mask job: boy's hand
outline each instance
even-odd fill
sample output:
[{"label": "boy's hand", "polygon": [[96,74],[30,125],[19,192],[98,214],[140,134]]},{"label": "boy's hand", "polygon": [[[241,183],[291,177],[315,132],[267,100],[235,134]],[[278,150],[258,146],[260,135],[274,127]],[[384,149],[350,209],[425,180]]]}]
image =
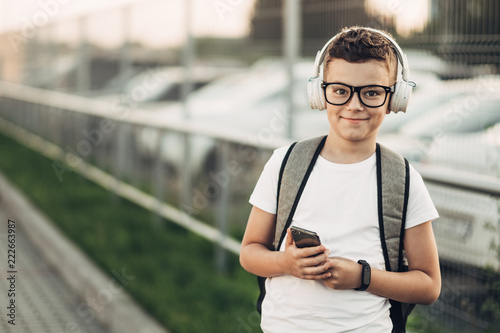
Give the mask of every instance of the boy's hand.
[{"label": "boy's hand", "polygon": [[361,283],[362,266],[356,262],[342,257],[332,257],[327,260],[331,262],[331,266],[328,272],[332,275],[323,281],[327,287],[334,289],[343,290],[358,288],[360,287]]},{"label": "boy's hand", "polygon": [[332,263],[328,258],[330,251],[326,249],[323,245],[313,247],[299,248],[296,247],[290,229],[287,229],[287,236],[284,253],[283,253],[285,264],[287,274],[303,279],[316,280],[322,280],[330,277],[331,273],[328,271],[332,264]]}]

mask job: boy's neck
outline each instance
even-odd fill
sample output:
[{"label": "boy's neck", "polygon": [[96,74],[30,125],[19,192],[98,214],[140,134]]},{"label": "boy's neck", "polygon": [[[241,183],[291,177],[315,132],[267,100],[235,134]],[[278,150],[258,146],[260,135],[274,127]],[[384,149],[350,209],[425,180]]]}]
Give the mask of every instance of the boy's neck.
[{"label": "boy's neck", "polygon": [[351,164],[360,162],[365,160],[372,156],[376,149],[376,137],[359,141],[349,141],[336,137],[330,133],[320,154],[322,157],[331,162],[341,164]]}]

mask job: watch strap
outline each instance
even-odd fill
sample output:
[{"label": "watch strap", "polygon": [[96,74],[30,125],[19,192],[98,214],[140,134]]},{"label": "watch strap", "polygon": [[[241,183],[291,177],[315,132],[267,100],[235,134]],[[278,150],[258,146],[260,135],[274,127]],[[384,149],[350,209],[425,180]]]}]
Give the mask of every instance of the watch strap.
[{"label": "watch strap", "polygon": [[359,260],[358,263],[362,265],[361,281],[361,285],[359,288],[355,288],[355,290],[361,291],[365,291],[369,286],[371,281],[371,268],[368,262],[364,260]]}]

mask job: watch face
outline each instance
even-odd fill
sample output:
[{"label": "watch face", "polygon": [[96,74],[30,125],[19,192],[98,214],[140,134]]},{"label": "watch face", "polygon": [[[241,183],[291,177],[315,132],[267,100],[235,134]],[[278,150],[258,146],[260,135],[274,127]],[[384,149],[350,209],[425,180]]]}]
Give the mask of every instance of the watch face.
[{"label": "watch face", "polygon": [[369,266],[365,266],[363,269],[363,283],[365,284],[369,284],[371,279],[371,271]]}]

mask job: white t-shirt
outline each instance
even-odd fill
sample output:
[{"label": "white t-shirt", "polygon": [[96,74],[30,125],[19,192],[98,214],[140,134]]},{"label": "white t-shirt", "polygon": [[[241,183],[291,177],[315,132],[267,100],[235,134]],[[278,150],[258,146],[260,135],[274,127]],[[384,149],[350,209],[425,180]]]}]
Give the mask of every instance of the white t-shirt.
[{"label": "white t-shirt", "polygon": [[[385,269],[379,231],[377,201],[376,154],[356,164],[338,164],[330,162],[319,156],[303,192],[291,224],[317,232],[324,246],[331,250],[330,256],[340,256],[356,261],[364,259],[374,268]],[[390,303],[387,299],[370,293],[351,290],[335,290],[327,287],[320,281],[305,280],[286,275],[266,279],[266,296],[262,305],[262,319],[261,326],[264,332],[354,332],[387,333],[393,329],[389,314]],[[276,198],[278,177],[281,164],[288,147],[283,147],[275,151],[265,167],[250,198],[251,204],[269,213],[276,214]],[[427,221],[436,219],[438,215],[421,177],[414,168],[410,165],[410,190],[407,214],[406,228],[410,228]],[[280,250],[284,251],[285,237]]]}]

